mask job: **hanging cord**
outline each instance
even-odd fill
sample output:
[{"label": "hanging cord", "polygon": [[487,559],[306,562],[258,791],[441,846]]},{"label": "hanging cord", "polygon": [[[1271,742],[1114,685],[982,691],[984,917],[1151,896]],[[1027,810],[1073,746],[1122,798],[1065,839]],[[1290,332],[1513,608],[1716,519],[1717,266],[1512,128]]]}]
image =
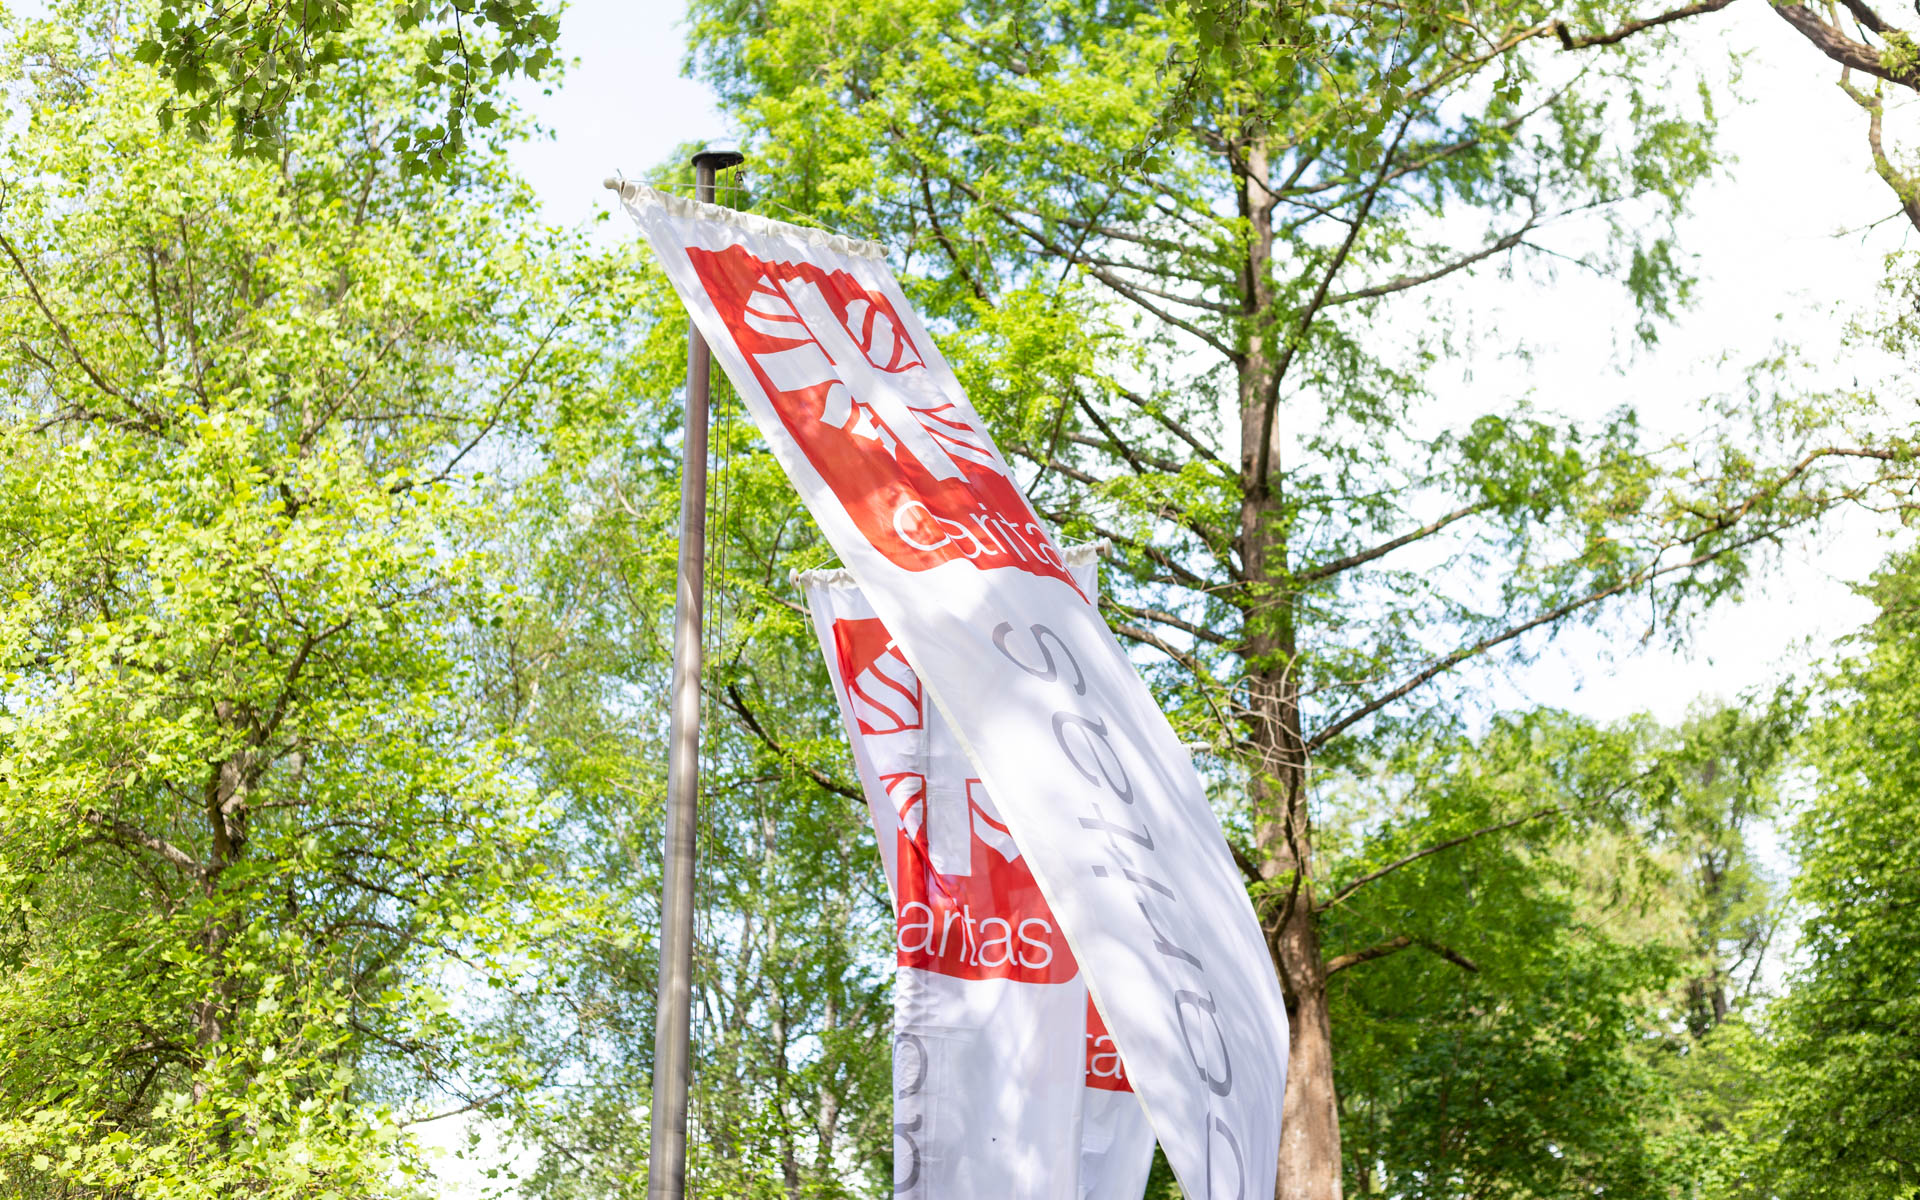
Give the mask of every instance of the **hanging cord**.
[{"label": "hanging cord", "polygon": [[[718,404],[710,402],[709,423],[716,435],[708,438],[708,516],[702,603],[703,722],[705,709],[704,692],[715,680],[717,656],[725,648],[730,619],[737,615],[737,606],[729,611],[728,546],[732,493],[730,468],[734,433],[734,405],[727,398]],[[712,881],[715,871],[710,855],[717,846],[710,798],[719,760],[712,736],[700,739],[700,777],[705,784],[696,813],[696,862],[694,912],[694,995],[725,984],[718,976],[722,957],[714,940],[713,910],[722,897]],[[695,1085],[689,1088],[689,1158],[706,1147],[705,1136],[726,1122],[726,1113],[708,1113],[700,1076],[702,1063],[725,1063],[727,1057],[702,1054],[720,1032],[710,1020],[710,1006],[703,1001],[691,1006],[693,1050],[690,1067]],[[716,202],[739,199],[739,168],[730,168],[716,177]],[[710,388],[710,397],[720,390]]]}]

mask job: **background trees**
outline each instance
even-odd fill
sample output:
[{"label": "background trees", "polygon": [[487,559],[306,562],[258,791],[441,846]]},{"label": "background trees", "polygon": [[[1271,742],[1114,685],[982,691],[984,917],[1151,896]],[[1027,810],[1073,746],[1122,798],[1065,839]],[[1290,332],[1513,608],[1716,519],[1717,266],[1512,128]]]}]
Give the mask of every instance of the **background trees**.
[{"label": "background trees", "polygon": [[575,866],[554,853],[561,813],[533,776],[517,728],[488,707],[489,656],[517,610],[510,558],[517,451],[605,404],[599,376],[623,282],[569,239],[529,228],[526,195],[503,171],[496,147],[475,153],[451,182],[426,184],[397,171],[389,139],[415,112],[398,42],[369,21],[340,34],[352,60],[301,111],[273,159],[235,160],[156,129],[160,82],[135,59],[139,9],[77,4],[14,30],[1,68],[16,109],[4,141],[4,414],[0,416],[0,586],[9,598],[0,639],[0,898],[0,1178],[18,1195],[361,1195],[403,1190],[419,1166],[402,1132],[409,1120],[512,1099],[551,1069],[493,1016],[551,991],[569,934],[604,915]]},{"label": "background trees", "polygon": [[[950,329],[949,350],[1013,452],[1031,461],[1036,502],[1071,535],[1109,536],[1122,550],[1109,605],[1115,629],[1140,644],[1191,738],[1215,748],[1222,799],[1244,836],[1242,859],[1294,1017],[1282,1194],[1338,1195],[1341,1157],[1329,976],[1421,944],[1413,921],[1342,927],[1329,910],[1375,863],[1342,861],[1320,835],[1386,799],[1317,785],[1471,721],[1474,672],[1633,595],[1664,626],[1739,588],[1753,548],[1810,523],[1904,453],[1867,425],[1848,431],[1819,408],[1764,400],[1738,415],[1758,436],[1665,447],[1643,441],[1630,408],[1594,425],[1499,401],[1444,426],[1423,410],[1427,373],[1460,334],[1445,312],[1421,308],[1422,291],[1457,273],[1569,258],[1629,289],[1649,340],[1688,291],[1668,225],[1715,163],[1710,95],[1646,82],[1659,45],[1616,9],[1236,8],[1224,24],[1208,6],[923,3],[862,12],[829,2],[701,3],[694,55],[753,141],[758,199],[897,243],[921,303]],[[1408,849],[1467,832],[1415,815]],[[1556,19],[1607,33],[1545,40]]]},{"label": "background trees", "polygon": [[1896,557],[1870,586],[1881,613],[1833,680],[1838,701],[1813,730],[1810,748],[1822,782],[1796,829],[1799,870],[1792,886],[1806,913],[1800,969],[1770,1016],[1774,1037],[1763,1115],[1763,1180],[1777,1167],[1783,1195],[1843,1197],[1898,1194],[1920,1183],[1920,1164],[1914,1161],[1920,1058],[1914,1039],[1914,968],[1920,964],[1920,932],[1914,919],[1916,823],[1914,655],[1917,649],[1916,562],[1910,552]]},{"label": "background trees", "polygon": [[[1283,1186],[1305,1196],[1840,1195],[1905,1186],[1900,907],[1903,559],[1877,585],[1888,615],[1806,700],[1759,696],[1666,728],[1495,704],[1489,681],[1571,624],[1684,638],[1687,617],[1747,586],[1774,546],[1844,504],[1903,507],[1911,412],[1759,381],[1726,390],[1685,445],[1647,434],[1630,404],[1588,423],[1496,395],[1465,415],[1431,403],[1437,375],[1483,345],[1444,289],[1476,271],[1524,290],[1571,270],[1615,279],[1654,339],[1689,296],[1673,221],[1717,169],[1714,96],[1675,82],[1674,27],[1620,6],[1445,8],[702,0],[695,55],[753,143],[730,202],[882,237],[972,393],[1065,537],[1109,536],[1108,610],[1208,772],[1304,1036]],[[523,129],[508,109],[461,147],[444,105],[491,49],[332,10],[298,88],[260,87],[262,64],[314,11],[233,9],[220,19],[240,73],[199,92],[211,147],[162,122],[171,52],[204,35],[187,8],[82,3],[9,32],[0,288],[0,536],[8,609],[0,621],[0,1178],[21,1195],[402,1194],[414,1187],[416,1119],[468,1109],[520,1164],[496,1186],[554,1198],[628,1195],[643,1178],[662,721],[683,323],[643,260],[539,228],[501,153]],[[812,640],[786,578],[828,555],[724,388],[719,391],[694,1155],[703,1194],[780,1197],[884,1194],[889,1165],[884,894]],[[1768,822],[1801,804],[1808,958],[1782,976],[1788,930]],[[1910,270],[1896,260],[1887,318],[1859,335],[1910,354]]]}]

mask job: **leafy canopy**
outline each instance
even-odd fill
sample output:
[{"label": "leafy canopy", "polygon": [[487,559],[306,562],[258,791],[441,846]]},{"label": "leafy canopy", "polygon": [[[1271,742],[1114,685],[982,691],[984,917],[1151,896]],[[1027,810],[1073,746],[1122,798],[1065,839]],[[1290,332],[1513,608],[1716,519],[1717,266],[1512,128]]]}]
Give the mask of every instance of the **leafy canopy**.
[{"label": "leafy canopy", "polygon": [[356,27],[386,21],[399,35],[377,51],[411,73],[410,114],[387,131],[390,148],[398,153],[403,170],[443,175],[454,169],[476,127],[483,132],[502,118],[501,86],[518,75],[534,81],[557,64],[558,16],[534,0],[407,0],[389,7],[352,0],[158,0],[156,15],[133,52],[138,61],[154,65],[174,90],[156,106],[164,130],[177,121],[197,141],[224,130],[235,154],[271,158],[287,152],[301,106],[326,100],[331,73],[353,69],[352,58],[369,52]]}]

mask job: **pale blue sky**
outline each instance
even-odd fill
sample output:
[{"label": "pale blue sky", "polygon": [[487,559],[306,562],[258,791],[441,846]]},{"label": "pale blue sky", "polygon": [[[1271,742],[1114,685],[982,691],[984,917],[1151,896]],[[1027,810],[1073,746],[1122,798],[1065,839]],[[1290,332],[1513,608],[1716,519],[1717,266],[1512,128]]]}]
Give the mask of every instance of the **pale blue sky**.
[{"label": "pale blue sky", "polygon": [[708,89],[680,75],[686,35],[683,0],[590,0],[570,6],[562,17],[562,51],[575,61],[560,87],[548,95],[517,87],[550,135],[517,149],[515,159],[542,199],[548,220],[573,225],[609,203],[601,181],[618,170],[632,177],[660,163],[682,142],[724,139],[727,132]]}]

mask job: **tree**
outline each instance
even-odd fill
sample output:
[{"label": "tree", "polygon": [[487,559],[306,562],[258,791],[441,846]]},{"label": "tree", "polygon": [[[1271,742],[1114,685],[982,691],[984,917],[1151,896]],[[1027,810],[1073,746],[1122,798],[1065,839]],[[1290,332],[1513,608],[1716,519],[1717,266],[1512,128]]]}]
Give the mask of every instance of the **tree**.
[{"label": "tree", "polygon": [[223,4],[204,0],[158,0],[156,15],[133,53],[137,60],[155,65],[175,92],[155,105],[164,129],[178,121],[197,141],[223,129],[237,155],[275,157],[283,152],[302,105],[325,98],[335,72],[354,70],[353,59],[370,51],[358,28],[386,15],[400,34],[383,42],[378,52],[411,71],[415,92],[382,135],[384,148],[396,154],[404,169],[444,175],[455,170],[473,129],[493,126],[508,108],[496,93],[516,75],[533,81],[554,64],[559,20],[532,0],[450,0],[442,5],[416,0],[376,15],[354,0],[243,0]]},{"label": "tree", "polygon": [[1398,860],[1438,831],[1510,827],[1419,859],[1326,913],[1329,942],[1394,947],[1375,940],[1386,930],[1403,929],[1409,952],[1370,960],[1366,949],[1329,962],[1347,1189],[1361,1196],[1671,1196],[1690,1144],[1664,1135],[1676,1096],[1648,1048],[1663,1036],[1663,1012],[1648,1000],[1674,987],[1689,958],[1668,876],[1649,830],[1674,808],[1675,735],[1644,720],[1606,727],[1547,710],[1500,719],[1481,737],[1406,745],[1371,777],[1341,783],[1423,798],[1418,807],[1373,805],[1376,820],[1357,830],[1325,829],[1321,841],[1339,856]]},{"label": "tree", "polygon": [[518,451],[567,414],[593,413],[604,401],[604,347],[623,292],[612,264],[530,226],[531,199],[489,150],[453,185],[407,178],[389,147],[418,95],[376,20],[338,30],[344,64],[290,119],[286,149],[273,160],[227,158],[155,128],[164,85],[134,54],[143,12],[112,4],[70,4],[17,28],[0,63],[15,113],[1,136],[0,340],[7,347],[0,404],[0,671],[0,1181],[22,1196],[405,1195],[421,1168],[405,1129],[423,1118],[514,1101],[543,1078],[528,1041],[501,1035],[496,1009],[541,1001],[572,933],[607,916],[576,875],[552,869],[560,814],[530,782],[524,745],[483,703],[489,638],[516,618],[502,525]]},{"label": "tree", "polygon": [[[1913,33],[1890,22],[1866,0],[1847,0],[1840,6],[1811,7],[1801,3],[1772,3],[1768,5],[1799,37],[1806,46],[1842,67],[1838,86],[1866,113],[1866,139],[1876,173],[1894,194],[1906,219],[1920,229],[1920,179],[1900,164],[1884,142],[1884,85],[1920,92],[1920,48]],[[1243,0],[1185,0],[1198,35],[1199,48],[1187,86],[1191,87],[1200,67],[1217,63],[1232,65],[1245,61],[1246,47],[1284,41],[1295,15],[1285,8],[1250,5]],[[1568,19],[1552,18],[1510,28],[1512,45],[1552,36],[1568,52],[1618,44],[1682,22],[1701,19],[1730,7],[1734,0],[1699,0],[1690,4],[1623,17],[1610,29],[1604,20],[1596,25],[1593,13],[1575,13]],[[1872,80],[1870,92],[1854,85],[1855,71]],[[1456,18],[1471,19],[1463,10]]]},{"label": "tree", "polygon": [[1881,611],[1831,681],[1837,703],[1817,722],[1810,739],[1811,757],[1819,772],[1818,791],[1794,832],[1800,868],[1792,889],[1805,912],[1797,972],[1773,1012],[1768,1096],[1759,1108],[1762,1174],[1774,1195],[1834,1198],[1909,1195],[1920,1185],[1920,1168],[1912,1149],[1920,1140],[1920,1049],[1913,979],[1920,968],[1920,925],[1913,917],[1920,890],[1912,868],[1920,842],[1920,762],[1913,733],[1920,711],[1912,683],[1920,655],[1920,561],[1909,551],[1894,557],[1869,588]]},{"label": "tree", "polygon": [[[1421,406],[1429,373],[1460,336],[1441,298],[1451,277],[1565,261],[1621,279],[1651,340],[1688,293],[1668,232],[1692,187],[1715,167],[1708,98],[1643,81],[1666,35],[1607,3],[1556,12],[1523,3],[1484,10],[1339,4],[1302,10],[1233,5],[1253,23],[1207,24],[1205,6],[912,0],[869,10],[823,0],[700,0],[693,59],[751,136],[755,202],[884,240],[1002,446],[1031,462],[1034,500],[1065,536],[1112,538],[1125,571],[1106,603],[1115,630],[1137,644],[1182,735],[1216,748],[1221,800],[1291,1008],[1293,1038],[1279,1194],[1324,1200],[1342,1187],[1329,965],[1413,950],[1413,931],[1387,928],[1365,946],[1330,941],[1329,907],[1399,870],[1399,862],[1328,860],[1317,839],[1347,799],[1313,782],[1471,711],[1471,671],[1537,651],[1557,628],[1601,618],[1628,597],[1664,630],[1741,586],[1754,555],[1906,461],[1905,442],[1836,428],[1816,406],[1731,404],[1729,424],[1755,423],[1764,454],[1712,437],[1685,447],[1644,445],[1630,407],[1591,427],[1497,401],[1443,428]],[[1584,30],[1575,56],[1543,36],[1560,21]]]},{"label": "tree", "polygon": [[[789,1200],[886,1191],[891,1163],[889,899],[810,625],[786,593],[788,571],[819,564],[825,549],[732,391],[716,373],[709,502],[708,707],[702,742],[689,1185],[698,1194]],[[543,791],[566,804],[568,830],[554,867],[590,873],[596,890],[625,921],[578,945],[562,983],[510,1019],[516,1036],[531,1040],[554,1080],[509,1115],[512,1135],[538,1153],[523,1190],[552,1199],[628,1195],[646,1179],[666,724],[680,465],[679,434],[686,329],[662,275],[640,274],[612,387],[624,408],[608,422],[574,422],[549,439],[552,461],[541,490],[518,510],[512,572],[525,604],[497,658],[494,686],[504,721],[527,731]],[[685,156],[655,177],[663,186],[691,186]]]},{"label": "tree", "polygon": [[1757,858],[1750,840],[1756,824],[1778,814],[1776,778],[1798,725],[1799,703],[1785,692],[1766,706],[1729,705],[1698,712],[1679,729],[1672,770],[1676,792],[1664,820],[1663,841],[1683,858],[1679,876],[1692,946],[1693,972],[1686,982],[1683,1011],[1686,1029],[1695,1042],[1706,1038],[1752,998],[1784,915],[1775,883]]}]

